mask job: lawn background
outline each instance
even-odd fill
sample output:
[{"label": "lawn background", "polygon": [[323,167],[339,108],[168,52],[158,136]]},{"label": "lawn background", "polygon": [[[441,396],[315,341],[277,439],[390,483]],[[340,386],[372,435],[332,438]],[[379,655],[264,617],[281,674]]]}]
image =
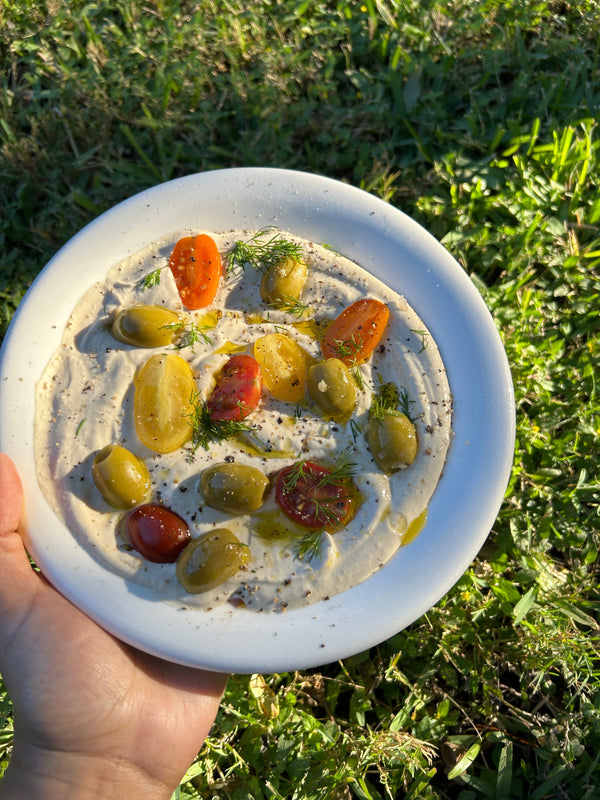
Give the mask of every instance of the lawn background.
[{"label": "lawn background", "polygon": [[[597,2],[388,0],[362,2],[294,0],[132,1],[1,0],[0,13],[0,322],[3,332],[32,279],[63,243],[101,212],[138,191],[184,174],[232,166],[276,166],[315,172],[360,186],[405,211],[438,237],[466,270],[490,308],[506,347],[516,387],[517,439],[514,467],[506,498],[488,541],[459,583],[422,619],[372,651],[316,670],[276,675],[232,677],[215,728],[178,791],[178,798],[497,798],[600,798],[600,698],[598,556],[599,310],[600,216],[598,115],[600,107],[600,9]],[[0,682],[0,773],[10,757],[12,736],[11,704]]]}]

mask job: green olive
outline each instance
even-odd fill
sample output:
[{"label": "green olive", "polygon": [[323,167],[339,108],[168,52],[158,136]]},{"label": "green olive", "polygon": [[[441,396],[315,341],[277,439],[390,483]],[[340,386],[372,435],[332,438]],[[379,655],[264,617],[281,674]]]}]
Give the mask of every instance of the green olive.
[{"label": "green olive", "polygon": [[385,414],[381,417],[372,417],[369,421],[367,428],[366,436],[369,449],[378,467],[385,473],[391,473],[405,468],[413,462],[416,456],[418,444],[415,426],[407,416],[398,412]]},{"label": "green olive", "polygon": [[303,261],[289,256],[271,265],[264,273],[260,285],[260,293],[263,300],[270,304],[280,304],[299,299],[307,277],[307,266]]},{"label": "green olive", "polygon": [[151,492],[151,479],[144,462],[122,446],[110,444],[106,446],[95,455],[92,466],[92,477],[96,486],[108,504],[118,509],[129,509],[148,500]]},{"label": "green olive", "polygon": [[222,462],[207,468],[202,474],[200,481],[200,487],[206,503],[212,507],[231,514],[245,514],[257,510],[263,503],[265,494],[269,486],[269,479],[257,468],[241,464]]},{"label": "green olive", "polygon": [[307,378],[307,385],[310,396],[323,412],[337,420],[341,420],[350,416],[356,407],[357,401],[357,388],[356,383],[348,367],[338,358],[329,358],[314,365],[309,368]]},{"label": "green olive", "polygon": [[111,330],[112,336],[119,341],[134,346],[146,348],[162,347],[171,344],[175,330],[173,326],[181,321],[181,315],[174,311],[158,305],[136,305],[120,311],[114,320]]},{"label": "green olive", "polygon": [[247,545],[242,544],[236,536],[227,529],[221,528],[206,533],[195,539],[187,545],[178,558],[176,565],[176,575],[185,590],[190,593],[201,593],[217,587],[238,572],[249,560],[249,549]]}]

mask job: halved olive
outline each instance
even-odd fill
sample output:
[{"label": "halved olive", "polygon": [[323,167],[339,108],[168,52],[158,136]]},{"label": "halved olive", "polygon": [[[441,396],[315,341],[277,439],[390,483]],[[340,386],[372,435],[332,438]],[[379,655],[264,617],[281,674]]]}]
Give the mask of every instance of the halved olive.
[{"label": "halved olive", "polygon": [[179,556],[176,565],[176,575],[185,590],[190,593],[201,593],[217,587],[238,572],[249,560],[249,547],[245,545],[228,529],[220,528],[204,534],[190,542]]},{"label": "halved olive", "polygon": [[338,358],[329,358],[310,367],[308,371],[307,385],[310,396],[323,412],[337,420],[343,420],[351,415],[357,403],[357,390],[356,383],[348,367]]},{"label": "halved olive", "polygon": [[109,444],[98,452],[94,458],[92,466],[92,477],[96,486],[108,504],[118,509],[128,509],[146,501],[149,497],[151,492],[151,481],[149,473],[144,463],[132,453],[120,445]]},{"label": "halved olive", "polygon": [[200,480],[200,486],[205,502],[212,507],[231,514],[245,514],[257,510],[263,503],[265,494],[269,486],[269,480],[259,469],[243,464],[222,462],[214,465],[204,470]]},{"label": "halved olive", "polygon": [[367,426],[366,437],[369,449],[378,467],[385,473],[391,473],[403,469],[412,464],[417,454],[418,444],[415,426],[407,416],[399,412],[385,414],[381,417],[371,417]]},{"label": "halved olive", "polygon": [[158,305],[136,305],[120,311],[114,320],[111,329],[112,336],[119,341],[134,346],[145,348],[163,347],[171,344],[174,333],[174,325],[181,320],[181,314]]},{"label": "halved olive", "polygon": [[307,265],[301,260],[290,256],[272,264],[264,273],[260,285],[260,293],[263,300],[270,304],[280,304],[299,299],[307,277]]}]

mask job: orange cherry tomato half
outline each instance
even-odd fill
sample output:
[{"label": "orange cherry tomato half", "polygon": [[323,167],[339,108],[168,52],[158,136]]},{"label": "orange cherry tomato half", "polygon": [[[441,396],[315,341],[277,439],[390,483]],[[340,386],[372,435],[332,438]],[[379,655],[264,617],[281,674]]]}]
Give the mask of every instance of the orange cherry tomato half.
[{"label": "orange cherry tomato half", "polygon": [[217,291],[222,271],[221,258],[215,241],[209,236],[204,234],[181,238],[176,244],[169,259],[169,266],[173,274],[179,294],[184,305],[192,310],[206,307],[212,303]]},{"label": "orange cherry tomato half", "polygon": [[256,409],[259,403],[262,391],[262,377],[260,367],[255,358],[246,354],[239,354],[231,356],[217,376],[216,385],[206,402],[212,421],[239,421]]},{"label": "orange cherry tomato half", "polygon": [[345,309],[331,324],[327,329],[321,344],[322,351],[325,358],[338,358],[348,366],[352,366],[364,363],[369,357],[381,339],[389,318],[389,308],[383,303],[373,298],[365,298],[355,302]]},{"label": "orange cherry tomato half", "polygon": [[305,462],[298,473],[298,465],[292,465],[280,471],[275,482],[275,498],[284,514],[292,521],[309,528],[338,527],[343,525],[350,511],[350,497],[348,488],[342,484],[329,480],[330,470],[313,462]]},{"label": "orange cherry tomato half", "polygon": [[137,507],[128,514],[125,523],[125,534],[132,547],[147,560],[157,563],[174,563],[183,549],[192,540],[188,525],[183,518],[167,507],[153,503],[148,503]]}]

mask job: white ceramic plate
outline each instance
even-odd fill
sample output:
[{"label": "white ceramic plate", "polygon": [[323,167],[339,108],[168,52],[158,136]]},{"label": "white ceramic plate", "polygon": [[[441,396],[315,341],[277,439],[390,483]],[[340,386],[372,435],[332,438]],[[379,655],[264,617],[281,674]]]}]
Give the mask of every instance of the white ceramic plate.
[{"label": "white ceramic plate", "polygon": [[[462,575],[486,539],[500,507],[511,470],[514,441],[514,405],[511,378],[504,350],[487,307],[462,269],[436,240],[398,210],[358,189],[324,177],[278,169],[248,168],[209,172],[165,183],[135,196],[102,215],[67,243],[42,271],[18,309],[4,342],[0,362],[0,449],[14,458],[26,487],[27,543],[35,562],[61,592],[111,633],[143,650],[183,664],[227,672],[279,672],[316,666],[349,656],[382,642],[417,619],[440,599]],[[37,485],[34,458],[34,398],[36,382],[60,341],[63,329],[76,302],[95,280],[102,279],[113,264],[174,229],[201,228],[206,230],[257,229],[271,224],[328,245],[352,259],[403,294],[432,331],[445,363],[454,400],[453,438],[443,476],[430,505],[428,522],[420,536],[367,581],[329,600],[283,614],[259,614],[227,607],[208,612],[176,609],[142,586],[134,594],[124,580],[94,561],[52,513]]]}]

